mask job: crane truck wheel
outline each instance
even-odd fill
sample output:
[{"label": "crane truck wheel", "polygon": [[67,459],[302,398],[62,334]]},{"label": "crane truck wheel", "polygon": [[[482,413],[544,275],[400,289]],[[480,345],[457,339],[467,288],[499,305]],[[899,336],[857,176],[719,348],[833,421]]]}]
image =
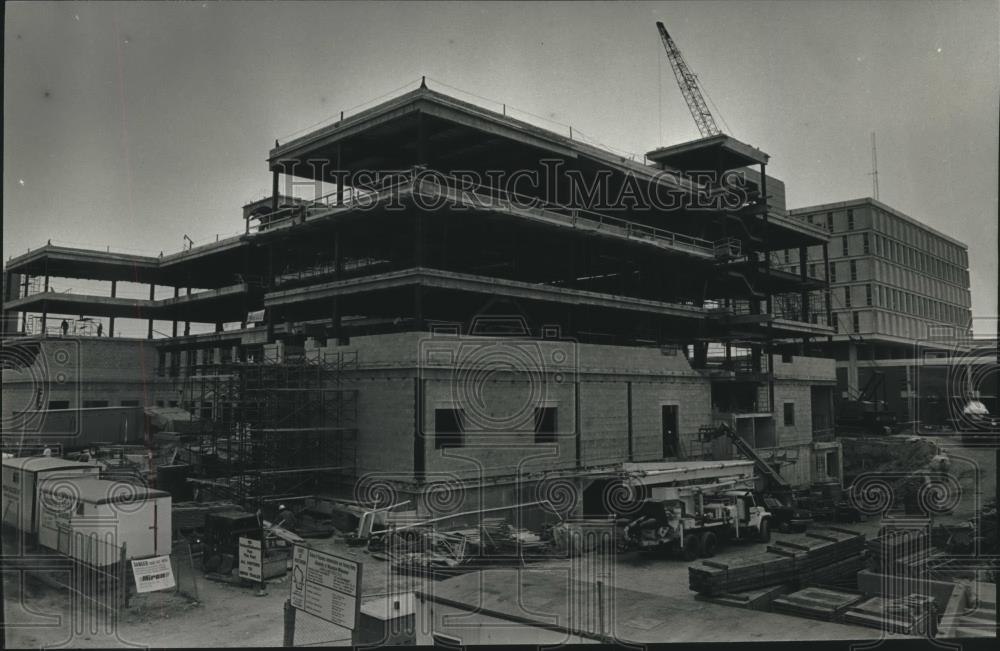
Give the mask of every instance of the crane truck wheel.
[{"label": "crane truck wheel", "polygon": [[694,561],[698,556],[699,551],[698,544],[698,540],[695,534],[686,534],[683,541],[682,558],[686,561]]},{"label": "crane truck wheel", "polygon": [[769,519],[763,519],[760,524],[758,532],[758,540],[761,542],[770,542],[770,523]]},{"label": "crane truck wheel", "polygon": [[716,535],[710,531],[706,531],[701,534],[698,541],[698,548],[699,556],[707,558],[714,556],[717,548],[718,541]]}]

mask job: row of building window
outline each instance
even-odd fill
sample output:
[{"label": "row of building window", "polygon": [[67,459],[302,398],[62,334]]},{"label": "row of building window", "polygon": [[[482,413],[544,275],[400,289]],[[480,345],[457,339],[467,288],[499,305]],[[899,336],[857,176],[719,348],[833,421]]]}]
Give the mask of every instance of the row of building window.
[{"label": "row of building window", "polygon": [[[825,216],[825,220],[824,224],[828,232],[834,232],[834,212],[827,212]],[[855,224],[854,213],[853,209],[847,209],[847,226],[846,230],[850,231],[855,229]],[[815,219],[819,217],[819,215],[808,215],[806,218],[809,223],[814,224],[816,223]]]},{"label": "row of building window", "polygon": [[[860,312],[856,311],[851,312],[851,332],[856,333],[860,333]],[[841,333],[840,325],[841,315],[837,313],[833,313],[833,329],[834,333]]]},{"label": "row of building window", "polygon": [[[855,219],[854,209],[846,209],[846,231],[854,231],[856,227],[871,228],[878,232],[887,234],[886,239],[896,240],[910,244],[918,251],[922,251],[947,263],[952,263],[960,267],[968,267],[967,250],[945,241],[942,237],[907,222],[893,215],[880,210],[872,210],[872,218],[870,222],[864,221],[859,225]],[[834,211],[824,213],[807,215],[804,218],[811,224],[825,226],[826,230],[832,234],[835,230]]]},{"label": "row of building window", "polygon": [[[952,283],[967,286],[969,281],[967,271],[945,261],[932,256],[922,251],[879,235],[875,235],[875,254],[901,265]],[[865,233],[864,252],[869,253],[867,233]]]},{"label": "row of building window", "polygon": [[[878,284],[864,284],[865,300],[865,305],[881,307],[894,311],[937,321],[958,324],[963,324],[968,318],[968,310],[926,297]],[[854,307],[853,302],[853,286],[843,286],[842,305],[846,308]]]}]

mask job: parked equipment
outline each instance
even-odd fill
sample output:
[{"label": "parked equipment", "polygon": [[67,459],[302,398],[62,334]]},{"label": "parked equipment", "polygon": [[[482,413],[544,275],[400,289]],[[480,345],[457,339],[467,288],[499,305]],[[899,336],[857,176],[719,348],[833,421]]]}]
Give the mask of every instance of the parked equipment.
[{"label": "parked equipment", "polygon": [[[651,549],[665,549],[682,555],[685,560],[713,556],[720,541],[751,539],[766,542],[770,540],[771,515],[752,490],[733,488],[724,483],[677,487],[661,489],[666,493],[663,498],[646,500],[639,515],[625,526],[623,538],[626,548]],[[729,490],[720,490],[725,485]]]},{"label": "parked equipment", "polygon": [[712,556],[720,542],[727,540],[754,539],[765,541],[770,538],[771,516],[752,489],[754,478],[754,461],[734,460],[717,462],[664,462],[623,464],[622,483],[642,502],[636,514],[617,518],[621,533],[618,538],[621,549],[666,550],[680,553],[686,559]]},{"label": "parked equipment", "polygon": [[261,540],[262,524],[254,513],[237,510],[229,510],[209,513],[205,517],[205,528],[201,539],[202,545],[202,559],[203,569],[207,572],[217,572],[223,574],[229,574],[237,564],[240,536],[257,540]]},{"label": "parked equipment", "polygon": [[838,433],[883,434],[894,432],[897,426],[897,418],[895,413],[888,410],[886,398],[885,375],[880,371],[873,371],[864,387],[854,399],[845,399],[840,402],[836,425]]}]

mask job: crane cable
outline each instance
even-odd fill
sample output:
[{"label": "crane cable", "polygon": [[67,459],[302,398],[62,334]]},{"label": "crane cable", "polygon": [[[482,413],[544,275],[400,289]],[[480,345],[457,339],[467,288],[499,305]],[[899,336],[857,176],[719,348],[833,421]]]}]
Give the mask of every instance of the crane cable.
[{"label": "crane cable", "polygon": [[719,108],[715,103],[710,94],[707,88],[696,73],[692,73],[694,76],[705,96],[711,104],[714,109],[714,114],[717,115],[722,122],[728,134],[732,134],[733,132],[730,126],[722,114]]}]

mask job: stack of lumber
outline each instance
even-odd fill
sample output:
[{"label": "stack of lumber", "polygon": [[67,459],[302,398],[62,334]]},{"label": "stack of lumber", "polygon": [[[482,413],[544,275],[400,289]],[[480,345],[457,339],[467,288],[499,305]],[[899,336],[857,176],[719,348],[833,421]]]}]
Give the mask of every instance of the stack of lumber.
[{"label": "stack of lumber", "polygon": [[868,541],[867,545],[870,569],[877,572],[899,576],[915,576],[919,574],[926,568],[931,550],[929,538],[921,532],[907,532],[908,535],[901,535],[897,533],[884,535]]},{"label": "stack of lumber", "polygon": [[903,634],[921,634],[925,632],[930,618],[935,616],[932,607],[933,600],[930,596],[913,594],[903,598],[891,599],[883,597],[873,597],[850,608],[843,614],[843,622],[861,625],[889,632]]},{"label": "stack of lumber", "polygon": [[792,592],[792,584],[780,584],[775,586],[769,586],[753,590],[736,593],[727,593],[717,596],[711,596],[700,594],[695,595],[696,599],[717,604],[743,608],[756,611],[769,612],[773,601],[776,597]]},{"label": "stack of lumber", "polygon": [[864,548],[864,535],[837,529],[823,529],[818,532],[789,537],[767,547],[767,552],[757,552],[729,562],[703,561],[698,565],[689,567],[689,587],[698,593],[712,595],[746,591],[766,586],[789,582],[799,584],[813,580],[827,572],[834,574],[845,571],[845,567],[853,567]]},{"label": "stack of lumber", "polygon": [[773,611],[787,614],[833,622],[840,622],[846,610],[864,599],[864,595],[815,587],[810,587],[791,594],[778,597],[772,601]]},{"label": "stack of lumber", "polygon": [[794,566],[792,560],[786,557],[766,552],[756,552],[724,563],[713,561],[703,561],[697,566],[689,566],[689,587],[696,592],[713,596],[725,593],[735,593],[753,590],[757,588],[794,581]]}]

